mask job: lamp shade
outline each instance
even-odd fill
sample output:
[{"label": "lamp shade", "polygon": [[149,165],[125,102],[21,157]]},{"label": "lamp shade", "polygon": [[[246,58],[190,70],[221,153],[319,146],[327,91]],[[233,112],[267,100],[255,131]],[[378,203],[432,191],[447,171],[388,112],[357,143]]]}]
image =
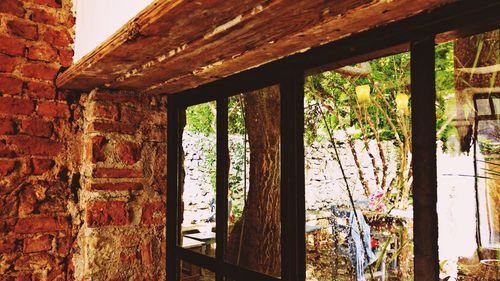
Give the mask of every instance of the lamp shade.
[{"label": "lamp shade", "polygon": [[355,90],[358,102],[364,104],[362,103],[366,103],[370,101],[370,92],[371,90],[369,85],[367,84],[364,85],[356,86]]},{"label": "lamp shade", "polygon": [[397,110],[400,112],[404,113],[408,112],[408,109],[409,97],[407,94],[399,92],[396,96],[396,102]]}]

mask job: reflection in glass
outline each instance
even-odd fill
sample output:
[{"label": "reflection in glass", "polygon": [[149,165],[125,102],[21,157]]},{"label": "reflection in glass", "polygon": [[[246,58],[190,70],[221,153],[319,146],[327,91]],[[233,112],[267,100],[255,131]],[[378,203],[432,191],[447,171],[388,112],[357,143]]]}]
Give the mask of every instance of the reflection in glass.
[{"label": "reflection in glass", "polygon": [[411,146],[410,53],[401,53],[307,77],[305,87],[305,107],[306,220],[307,280],[413,280],[413,223]]},{"label": "reflection in glass", "polygon": [[441,278],[450,278],[450,280],[499,280],[500,237],[500,192],[498,183],[500,179],[500,134],[499,117],[500,81],[498,75],[500,59],[499,30],[475,35],[436,45],[436,82],[437,98],[436,105],[437,127],[437,152],[439,243],[439,254],[441,269]]}]

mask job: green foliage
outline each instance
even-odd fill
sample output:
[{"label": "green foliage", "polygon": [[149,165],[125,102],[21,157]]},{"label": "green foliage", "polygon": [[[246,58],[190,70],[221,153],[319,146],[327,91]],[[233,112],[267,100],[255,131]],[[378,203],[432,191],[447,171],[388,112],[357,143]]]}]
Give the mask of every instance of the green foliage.
[{"label": "green foliage", "polygon": [[215,102],[210,102],[191,106],[186,109],[186,125],[185,130],[187,131],[201,133],[207,136],[215,133],[215,115],[213,110],[212,112],[212,108],[215,108]]}]

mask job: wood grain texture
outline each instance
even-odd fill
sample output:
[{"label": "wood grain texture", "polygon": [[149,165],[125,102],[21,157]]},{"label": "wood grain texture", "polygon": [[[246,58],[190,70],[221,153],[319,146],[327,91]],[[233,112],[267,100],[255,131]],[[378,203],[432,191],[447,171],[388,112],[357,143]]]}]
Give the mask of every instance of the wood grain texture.
[{"label": "wood grain texture", "polygon": [[154,2],[122,28],[113,36],[57,78],[58,87],[69,89],[88,90],[98,87],[116,89],[127,89],[151,93],[174,93],[216,80],[313,47],[337,40],[356,33],[419,13],[453,1],[454,0],[406,0],[392,1],[358,0],[328,1],[321,0],[293,1],[280,0],[268,1],[261,0],[255,1],[246,0],[230,1],[225,0],[195,1],[170,0]]}]

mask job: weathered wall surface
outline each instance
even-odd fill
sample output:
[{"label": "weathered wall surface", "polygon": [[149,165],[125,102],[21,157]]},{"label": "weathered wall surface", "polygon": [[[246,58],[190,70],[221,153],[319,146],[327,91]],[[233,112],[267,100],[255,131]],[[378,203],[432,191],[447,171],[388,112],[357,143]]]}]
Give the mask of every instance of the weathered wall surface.
[{"label": "weathered wall surface", "polygon": [[72,200],[72,181],[78,170],[79,140],[74,115],[74,96],[64,92],[57,92],[54,86],[54,79],[61,69],[70,65],[72,60],[72,33],[74,18],[71,12],[71,1],[43,0],[0,0],[0,280],[66,280],[71,273],[70,251],[74,235],[71,214],[68,205]]},{"label": "weathered wall surface", "polygon": [[74,18],[71,12],[72,3],[68,0],[0,0],[0,280],[159,280],[164,276],[165,260],[166,116],[165,101],[155,96],[145,97],[123,92],[109,93],[95,91],[89,94],[58,91],[54,85],[54,80],[60,71],[71,64]]},{"label": "weathered wall surface", "polygon": [[79,100],[82,106],[83,150],[83,157],[80,169],[81,177],[80,182],[82,187],[78,194],[77,208],[79,212],[81,224],[75,246],[74,263],[76,280],[161,280],[165,274],[166,162],[166,100],[155,96],[141,96],[134,93],[120,92],[111,93],[94,91]]}]

